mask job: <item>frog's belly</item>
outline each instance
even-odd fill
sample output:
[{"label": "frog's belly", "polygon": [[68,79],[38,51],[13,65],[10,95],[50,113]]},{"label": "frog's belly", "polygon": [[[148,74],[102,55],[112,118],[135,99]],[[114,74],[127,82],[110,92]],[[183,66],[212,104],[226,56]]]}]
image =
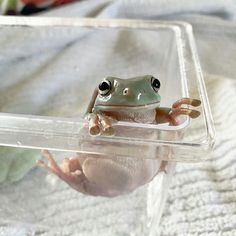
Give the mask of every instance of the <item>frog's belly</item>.
[{"label": "frog's belly", "polygon": [[132,111],[134,110],[129,111],[125,110],[121,110],[119,111],[104,111],[103,113],[106,115],[113,117],[119,121],[125,121],[141,123],[156,123],[155,121],[156,111],[154,110],[142,110]]}]

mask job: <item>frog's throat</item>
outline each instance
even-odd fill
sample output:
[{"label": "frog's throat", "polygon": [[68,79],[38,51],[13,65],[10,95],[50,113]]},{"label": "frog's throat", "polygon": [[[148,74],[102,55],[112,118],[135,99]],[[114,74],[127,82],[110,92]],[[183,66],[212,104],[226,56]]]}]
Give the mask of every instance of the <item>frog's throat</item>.
[{"label": "frog's throat", "polygon": [[150,109],[154,109],[158,107],[159,107],[160,102],[156,102],[154,103],[142,105],[110,105],[96,104],[94,108],[97,110],[136,110],[145,109],[149,110]]}]

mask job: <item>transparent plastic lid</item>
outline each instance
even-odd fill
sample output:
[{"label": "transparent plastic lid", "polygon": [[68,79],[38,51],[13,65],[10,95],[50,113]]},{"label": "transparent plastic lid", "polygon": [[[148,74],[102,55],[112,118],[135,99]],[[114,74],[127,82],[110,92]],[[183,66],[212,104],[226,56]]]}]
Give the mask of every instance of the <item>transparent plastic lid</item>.
[{"label": "transparent plastic lid", "polygon": [[[207,158],[207,154],[214,142],[214,129],[207,96],[195,45],[191,25],[181,22],[145,21],[141,20],[115,20],[55,18],[35,18],[0,17],[0,43],[5,46],[0,48],[0,75],[1,79],[0,92],[1,109],[0,118],[0,144],[6,146],[61,150],[100,155],[115,155],[146,158],[158,158],[177,161],[197,161]],[[193,120],[188,119],[179,126],[170,126],[163,124],[156,125],[122,121],[115,124],[115,136],[91,136],[88,132],[88,123],[84,115],[95,88],[105,76],[115,76],[123,79],[149,74],[159,78],[161,82],[161,106],[170,107],[177,100],[184,97],[197,98],[203,103],[199,109],[201,116]],[[171,148],[175,155],[167,155]]]}]

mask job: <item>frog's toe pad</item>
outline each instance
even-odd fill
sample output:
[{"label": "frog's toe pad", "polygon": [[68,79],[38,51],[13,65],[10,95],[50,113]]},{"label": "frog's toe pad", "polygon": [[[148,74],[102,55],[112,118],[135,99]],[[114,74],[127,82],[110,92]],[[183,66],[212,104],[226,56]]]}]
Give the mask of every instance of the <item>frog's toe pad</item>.
[{"label": "frog's toe pad", "polygon": [[104,130],[103,134],[106,135],[111,136],[115,134],[114,128],[112,127],[108,127]]},{"label": "frog's toe pad", "polygon": [[198,117],[199,115],[200,117],[200,112],[196,110],[191,110],[190,114],[189,115],[192,119],[193,117],[193,119]]},{"label": "frog's toe pad", "polygon": [[201,101],[197,99],[192,99],[191,105],[195,107],[197,107],[201,105]]},{"label": "frog's toe pad", "polygon": [[90,127],[89,132],[91,135],[95,136],[100,134],[100,130],[99,126],[92,126],[94,127]]}]

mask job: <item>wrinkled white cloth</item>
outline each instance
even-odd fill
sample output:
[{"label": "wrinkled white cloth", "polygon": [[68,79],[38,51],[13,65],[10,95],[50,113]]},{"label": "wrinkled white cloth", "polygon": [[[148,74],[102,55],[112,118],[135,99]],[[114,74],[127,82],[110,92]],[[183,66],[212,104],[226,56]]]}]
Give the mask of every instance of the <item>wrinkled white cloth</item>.
[{"label": "wrinkled white cloth", "polygon": [[[182,163],[178,165],[170,188],[167,202],[160,226],[161,236],[194,236],[198,235],[205,236],[231,236],[236,235],[236,125],[236,106],[236,25],[234,21],[236,17],[235,4],[233,0],[206,1],[202,0],[197,1],[183,0],[179,1],[129,0],[118,1],[100,0],[93,1],[89,0],[65,6],[42,14],[50,16],[80,16],[118,18],[127,18],[184,20],[192,24],[196,39],[197,47],[203,71],[216,128],[217,136],[215,148],[212,153],[211,159],[205,162],[192,164]],[[143,190],[138,191],[122,200],[118,198],[115,203],[109,203],[83,197],[78,198],[78,194],[70,190],[64,185],[59,185],[57,191],[49,196],[46,190],[41,193],[54,208],[54,212],[47,212],[36,200],[37,212],[27,217],[36,217],[44,211],[45,219],[41,219],[40,224],[47,222],[57,225],[57,229],[39,229],[37,234],[46,235],[126,235],[133,231],[139,236],[142,229],[137,225],[135,220],[145,206],[145,199],[142,194]],[[25,235],[29,235],[21,226],[16,234],[15,230],[7,228],[5,223],[0,223],[0,235]],[[15,191],[20,191],[36,187],[35,196],[37,193],[37,182],[32,183],[28,180],[24,180],[25,183],[17,184]],[[37,48],[32,48],[25,52],[26,57],[32,55],[31,59],[36,78],[40,71],[33,59]],[[5,204],[14,200],[14,193],[9,186],[4,189],[6,193]],[[94,225],[95,220],[99,222],[102,227],[91,233],[86,232],[89,223]],[[25,85],[23,83],[13,87],[12,94]],[[48,58],[39,58],[41,65],[48,62]],[[69,58],[70,54],[69,49],[65,49],[65,58]],[[68,212],[63,212],[65,204],[69,205]],[[61,66],[58,61],[51,66]],[[75,209],[81,209],[81,216]],[[10,102],[11,106],[15,106],[14,102]],[[55,45],[55,59],[57,55]],[[68,36],[64,35],[65,42]],[[109,216],[106,220],[103,215]],[[86,220],[81,217],[86,215]],[[5,56],[11,57],[10,53]],[[0,38],[0,48],[2,42]],[[125,212],[121,209],[125,208]]]}]

